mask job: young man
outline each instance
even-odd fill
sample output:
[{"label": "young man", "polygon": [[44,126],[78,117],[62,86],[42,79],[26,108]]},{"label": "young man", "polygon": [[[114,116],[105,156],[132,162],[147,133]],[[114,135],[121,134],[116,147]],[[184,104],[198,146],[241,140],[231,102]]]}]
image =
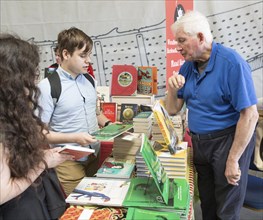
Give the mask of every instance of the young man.
[{"label": "young man", "polygon": [[58,38],[59,54],[61,59],[61,63],[57,70],[61,84],[61,93],[56,103],[52,100],[50,83],[47,77],[38,84],[42,94],[40,98],[40,105],[43,111],[42,116],[42,121],[49,125],[51,131],[45,135],[51,144],[63,144],[67,143],[79,145],[95,149],[95,156],[89,156],[89,158],[83,158],[79,161],[67,161],[56,168],[58,176],[67,195],[72,191],[84,176],[93,176],[96,172],[98,168],[100,145],[98,141],[93,138],[90,134],[98,130],[98,125],[103,126],[108,125],[110,121],[96,110],[97,103],[96,82],[94,87],[90,81],[82,73],[87,73],[87,69],[91,61],[90,57],[93,44],[92,39],[82,31],[74,27],[59,33]]},{"label": "young man", "polygon": [[256,106],[257,100],[255,93],[250,67],[235,51],[220,44],[213,42],[213,38],[208,21],[205,16],[197,12],[188,12],[171,26],[177,43],[176,48],[179,53],[184,57],[186,61],[180,69],[179,74],[175,74],[169,78],[168,85],[168,91],[166,103],[167,109],[170,114],[176,114],[182,107],[185,101],[188,109],[188,121],[192,139],[194,154],[194,164],[198,174],[198,185],[200,196],[203,220],[220,219],[239,219],[240,210],[243,205],[246,190],[248,169],[255,142],[255,128],[258,117]]}]

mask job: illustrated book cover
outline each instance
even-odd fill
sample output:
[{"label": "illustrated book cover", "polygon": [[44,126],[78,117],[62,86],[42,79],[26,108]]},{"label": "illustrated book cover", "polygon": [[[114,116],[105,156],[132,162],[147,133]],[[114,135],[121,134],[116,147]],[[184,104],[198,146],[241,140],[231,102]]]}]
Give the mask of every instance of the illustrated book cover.
[{"label": "illustrated book cover", "polygon": [[97,177],[101,177],[118,178],[122,178],[126,179],[130,178],[134,170],[135,165],[134,163],[122,162],[109,157],[109,158],[106,159],[98,170],[96,174]]},{"label": "illustrated book cover", "polygon": [[133,122],[133,118],[137,115],[139,106],[137,105],[139,104],[131,103],[123,103],[121,104],[120,117],[120,121],[125,124],[132,124]]},{"label": "illustrated book cover", "polygon": [[143,133],[142,138],[142,143],[141,147],[140,152],[153,178],[158,189],[162,196],[165,203],[168,204],[169,196],[169,190],[170,184],[169,179],[166,172],[165,171],[150,142],[148,138]]},{"label": "illustrated book cover", "polygon": [[80,146],[66,145],[64,146],[63,146],[61,150],[58,152],[61,153],[73,155],[75,160],[77,160],[84,157],[89,155],[95,152],[95,150],[93,149],[88,148]]},{"label": "illustrated book cover", "polygon": [[117,117],[117,104],[113,102],[101,102],[100,106],[101,108],[102,113],[107,117],[110,121],[115,122]]},{"label": "illustrated book cover", "polygon": [[128,191],[130,183],[129,180],[111,179],[107,178],[109,179],[94,177],[96,178],[90,177],[84,177],[70,195],[66,198],[66,202],[73,205],[95,205],[120,207],[122,204]]},{"label": "illustrated book cover", "polygon": [[137,70],[135,66],[129,65],[113,65],[112,70],[111,90],[111,96],[119,96],[117,95],[124,96],[129,96],[136,95],[137,93]]},{"label": "illustrated book cover", "polygon": [[137,68],[138,74],[138,83],[137,90],[138,94],[150,95],[155,94],[155,95],[158,93],[157,88],[157,67],[153,66],[140,66]]},{"label": "illustrated book cover", "polygon": [[169,150],[171,154],[175,154],[177,149],[178,137],[175,130],[172,122],[167,111],[166,110],[163,105],[162,106],[159,100],[157,101],[156,101],[153,107],[153,113],[161,132],[166,144],[167,144]]},{"label": "illustrated book cover", "polygon": [[133,128],[133,125],[131,124],[111,124],[107,126],[102,128],[97,131],[93,133],[90,134],[93,136],[95,136],[96,139],[102,141],[110,140],[115,138],[116,137]]},{"label": "illustrated book cover", "polygon": [[125,220],[126,218],[127,212],[127,208],[119,207],[113,207],[93,206],[89,206],[71,205],[59,219],[60,220]]}]

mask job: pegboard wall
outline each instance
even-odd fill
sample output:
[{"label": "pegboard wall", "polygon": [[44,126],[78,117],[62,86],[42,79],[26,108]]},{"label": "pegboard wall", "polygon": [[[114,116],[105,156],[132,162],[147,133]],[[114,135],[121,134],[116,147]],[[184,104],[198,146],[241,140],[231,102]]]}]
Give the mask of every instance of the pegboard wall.
[{"label": "pegboard wall", "polygon": [[[159,23],[137,29],[119,32],[117,27],[113,28],[110,32],[96,36],[91,36],[94,42],[92,61],[95,75],[99,85],[104,86],[110,86],[111,82],[111,73],[113,64],[130,64],[136,66],[156,66],[158,69],[158,96],[161,97],[165,95],[166,75],[166,53],[165,19]],[[262,37],[262,7],[263,1],[252,4],[229,11],[213,14],[207,16],[209,20],[215,41],[223,44],[236,50],[250,65],[253,71],[263,68]],[[30,40],[35,43],[40,47],[41,59],[40,67],[42,71],[42,79],[44,74],[44,68],[55,62],[55,58],[53,50],[57,40],[51,41],[35,42],[33,37]]]}]

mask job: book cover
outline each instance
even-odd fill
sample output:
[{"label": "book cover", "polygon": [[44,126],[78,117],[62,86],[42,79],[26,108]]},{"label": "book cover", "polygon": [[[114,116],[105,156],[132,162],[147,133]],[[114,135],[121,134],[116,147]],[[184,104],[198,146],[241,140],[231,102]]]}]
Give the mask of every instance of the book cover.
[{"label": "book cover", "polygon": [[120,117],[120,121],[125,124],[132,124],[133,122],[133,118],[137,115],[138,111],[138,104],[130,103],[123,103],[121,104]]},{"label": "book cover", "polygon": [[143,134],[142,137],[142,143],[140,153],[141,153],[150,172],[154,180],[156,185],[164,200],[166,204],[168,204],[169,196],[169,179],[167,175],[167,174],[162,166],[160,161],[155,152],[148,138]]},{"label": "book cover", "polygon": [[134,163],[121,162],[116,160],[113,158],[107,158],[98,170],[96,174],[97,177],[101,177],[118,178],[122,178],[126,179],[130,178],[133,172],[135,165]]},{"label": "book cover", "polygon": [[83,206],[71,205],[59,219],[60,220],[122,220],[126,219],[127,212],[127,208],[119,207],[105,207],[87,206]]},{"label": "book cover", "polygon": [[66,146],[63,146],[61,150],[58,152],[61,153],[73,155],[75,160],[77,160],[84,157],[89,155],[95,152],[95,150],[93,149],[88,148],[80,146],[64,145]]},{"label": "book cover", "polygon": [[138,94],[142,94],[147,95],[157,94],[157,67],[151,66],[139,66],[137,71],[138,71],[138,84],[137,88]]},{"label": "book cover", "polygon": [[90,177],[84,177],[70,195],[66,198],[66,202],[73,205],[93,205],[110,206],[114,206],[121,207],[124,200],[129,188],[130,182],[127,180],[98,178],[98,177],[94,178]]},{"label": "book cover", "polygon": [[115,122],[117,117],[117,104],[112,102],[101,102],[101,110],[102,112],[110,121]]},{"label": "book cover", "polygon": [[136,208],[130,207],[132,208],[128,208],[128,212],[127,215],[126,220],[130,220],[149,219],[155,219],[174,220],[181,220],[180,215],[171,210],[172,211],[166,211],[168,210],[162,211],[161,211],[149,209]]},{"label": "book cover", "polygon": [[[174,209],[173,194],[171,194],[167,204],[166,203],[157,187],[157,186],[153,178],[149,177],[149,175],[150,174],[146,174],[147,177],[138,177],[132,178],[130,183],[130,187],[127,194],[123,204],[126,207],[130,207],[134,206],[139,207],[160,208],[170,209],[172,210]],[[171,181],[170,185],[171,189],[173,184]],[[173,192],[172,188],[170,192]]]},{"label": "book cover", "polygon": [[136,95],[137,93],[137,68],[131,65],[113,65],[112,70],[111,90],[111,96],[118,95],[125,96],[129,96]]},{"label": "book cover", "polygon": [[95,136],[96,139],[102,141],[110,140],[116,137],[133,128],[133,125],[129,124],[111,124],[107,126],[102,128],[95,132],[91,133],[92,136]]},{"label": "book cover", "polygon": [[156,101],[153,107],[153,113],[161,132],[166,144],[167,144],[169,150],[171,154],[177,153],[176,152],[177,148],[178,138],[172,122],[167,111],[166,110],[160,103],[159,99],[158,101]]}]

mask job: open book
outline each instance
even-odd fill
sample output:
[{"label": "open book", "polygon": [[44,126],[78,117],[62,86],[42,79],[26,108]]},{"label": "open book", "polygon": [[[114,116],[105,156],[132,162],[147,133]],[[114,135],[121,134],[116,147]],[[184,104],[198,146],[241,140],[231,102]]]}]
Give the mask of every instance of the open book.
[{"label": "open book", "polygon": [[172,122],[167,111],[166,110],[160,103],[161,102],[157,101],[156,102],[153,107],[153,110],[154,116],[156,119],[159,127],[161,131],[163,137],[166,143],[171,154],[175,154],[177,149],[178,138],[174,127]]},{"label": "open book", "polygon": [[84,157],[89,155],[95,152],[95,150],[93,149],[88,148],[80,146],[65,145],[59,152],[59,153],[63,153],[73,155],[75,159],[76,160],[77,160]]},{"label": "open book", "polygon": [[96,136],[94,137],[98,140],[104,141],[112,139],[133,128],[133,125],[129,124],[111,124],[93,133],[91,133],[92,136]]}]

